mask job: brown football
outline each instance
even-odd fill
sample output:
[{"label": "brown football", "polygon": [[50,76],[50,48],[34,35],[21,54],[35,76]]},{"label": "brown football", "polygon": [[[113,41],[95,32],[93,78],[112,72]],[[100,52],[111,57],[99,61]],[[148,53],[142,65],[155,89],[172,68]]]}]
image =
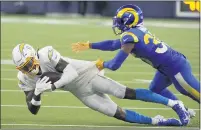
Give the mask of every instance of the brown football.
[{"label": "brown football", "polygon": [[53,72],[45,72],[40,76],[41,79],[45,76],[49,77],[48,83],[50,80],[52,84],[53,83],[54,83],[60,79],[62,74],[61,73]]}]

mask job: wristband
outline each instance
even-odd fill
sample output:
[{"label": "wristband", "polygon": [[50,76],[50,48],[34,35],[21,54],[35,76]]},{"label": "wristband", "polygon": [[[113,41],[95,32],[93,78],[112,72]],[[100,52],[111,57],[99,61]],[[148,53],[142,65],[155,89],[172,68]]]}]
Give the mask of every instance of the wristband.
[{"label": "wristband", "polygon": [[37,101],[33,98],[32,97],[31,104],[35,106],[40,106],[41,105],[41,101]]}]

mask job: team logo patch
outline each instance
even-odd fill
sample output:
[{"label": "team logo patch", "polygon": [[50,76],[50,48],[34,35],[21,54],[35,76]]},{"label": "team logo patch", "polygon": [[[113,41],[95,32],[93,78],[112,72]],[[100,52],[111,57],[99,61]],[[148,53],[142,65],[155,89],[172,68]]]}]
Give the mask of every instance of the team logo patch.
[{"label": "team logo patch", "polygon": [[50,49],[49,51],[48,49],[48,57],[50,61],[58,59],[57,58],[57,54],[55,50],[54,49]]},{"label": "team logo patch", "polygon": [[53,54],[53,49],[49,49],[51,50],[48,50],[48,57],[50,61],[51,61]]},{"label": "team logo patch", "polygon": [[23,51],[25,44],[23,42],[22,45],[21,43],[19,47],[20,53],[23,53]]}]

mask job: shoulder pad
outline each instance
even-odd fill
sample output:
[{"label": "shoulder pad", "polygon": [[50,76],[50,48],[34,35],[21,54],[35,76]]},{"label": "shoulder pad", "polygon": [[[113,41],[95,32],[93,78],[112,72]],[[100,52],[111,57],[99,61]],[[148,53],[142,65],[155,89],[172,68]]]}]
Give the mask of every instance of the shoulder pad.
[{"label": "shoulder pad", "polygon": [[130,32],[125,32],[121,35],[121,39],[120,37],[121,41],[122,44],[132,43],[136,43],[140,40],[138,38],[134,33]]},{"label": "shoulder pad", "polygon": [[54,66],[55,67],[59,61],[61,57],[60,53],[57,51],[51,46],[47,46],[39,50],[38,54],[39,56],[40,63],[50,64]]},{"label": "shoulder pad", "polygon": [[39,60],[43,62],[47,62],[50,61],[51,57],[53,53],[53,47],[51,46],[47,46],[42,48],[38,51]]}]

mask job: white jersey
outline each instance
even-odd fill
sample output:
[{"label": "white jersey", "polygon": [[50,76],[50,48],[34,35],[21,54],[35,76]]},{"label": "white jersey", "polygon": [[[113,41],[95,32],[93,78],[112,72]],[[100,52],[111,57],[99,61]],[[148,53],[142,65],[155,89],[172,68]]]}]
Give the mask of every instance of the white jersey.
[{"label": "white jersey", "polygon": [[[55,68],[60,59],[61,58],[62,58],[72,65],[73,68],[76,69],[77,72],[79,76],[70,83],[62,88],[63,89],[67,91],[74,91],[78,89],[87,85],[89,81],[91,81],[95,75],[97,75],[99,72],[94,62],[81,60],[72,59],[70,58],[61,56],[59,52],[54,49],[54,48],[50,46],[46,46],[38,51],[38,57],[40,65],[42,72],[57,72]],[[38,80],[39,76],[37,75],[33,77],[26,75],[19,71],[17,76],[20,82],[19,82],[18,86],[24,91],[30,91],[34,89],[36,85],[36,81]]]},{"label": "white jersey", "polygon": [[[74,95],[84,104],[90,108],[96,111],[98,111],[106,115],[113,117],[115,114],[117,110],[117,104],[113,102],[107,94],[109,94],[115,96],[119,98],[123,98],[125,95],[126,87],[104,76],[103,75],[103,71],[100,72],[97,68],[94,62],[79,60],[69,58],[60,56],[60,53],[55,50],[50,46],[48,46],[43,48],[38,51],[38,57],[40,65],[42,72],[56,72],[55,68],[61,57],[65,60],[77,71],[78,75],[78,77],[68,84],[66,85],[62,88],[59,88],[65,91],[69,91]],[[19,71],[18,74],[18,79],[20,80],[19,85],[20,88],[24,91],[30,91],[34,89],[36,85],[36,81],[38,80],[39,76],[30,77],[26,75]]]}]

